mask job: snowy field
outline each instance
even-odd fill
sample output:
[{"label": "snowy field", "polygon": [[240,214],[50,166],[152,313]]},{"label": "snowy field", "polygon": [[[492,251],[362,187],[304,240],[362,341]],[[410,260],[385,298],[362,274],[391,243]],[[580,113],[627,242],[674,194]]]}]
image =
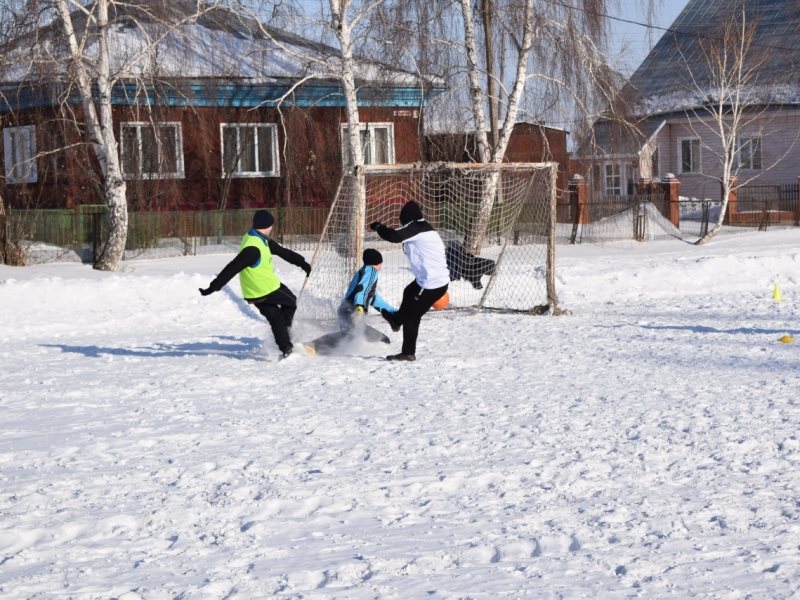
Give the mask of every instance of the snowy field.
[{"label": "snowy field", "polygon": [[[388,363],[380,357],[399,350],[400,339],[375,315],[368,322],[393,336],[391,347],[357,346],[338,356],[296,357],[280,362],[263,320],[238,300],[238,288],[202,299],[198,292],[232,255],[125,262],[121,273],[101,273],[76,263],[0,269],[0,419],[0,596],[7,598],[231,599],[236,598],[797,598],[800,584],[800,230],[738,234],[698,247],[675,240],[637,245],[559,247],[558,297],[571,316],[548,317],[439,312],[423,319],[417,363]],[[286,283],[298,290],[303,272],[277,260]],[[799,338],[793,345],[778,342],[785,333]],[[772,300],[777,281],[783,302]]]}]

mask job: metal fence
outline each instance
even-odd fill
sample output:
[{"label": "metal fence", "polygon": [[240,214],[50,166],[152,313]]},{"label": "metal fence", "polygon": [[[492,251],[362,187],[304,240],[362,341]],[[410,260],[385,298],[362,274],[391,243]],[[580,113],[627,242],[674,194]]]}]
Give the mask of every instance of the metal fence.
[{"label": "metal fence", "polygon": [[573,225],[568,237],[570,243],[599,243],[629,240],[642,241],[680,237],[680,231],[669,222],[669,203],[664,194],[650,194],[593,196],[584,206],[582,220],[577,213],[576,207],[571,208]]},{"label": "metal fence", "polygon": [[765,230],[772,226],[783,225],[797,225],[800,218],[800,206],[798,202],[798,185],[794,184],[787,185],[760,185],[740,187],[737,191],[736,210],[731,216],[731,223],[746,227],[756,227],[760,230]]},{"label": "metal fence", "polygon": [[[670,202],[664,194],[650,194],[595,196],[584,206],[584,224],[578,224],[576,205],[562,205],[563,215],[568,213],[574,223],[570,231],[562,226],[560,239],[566,238],[570,243],[601,243],[631,240],[643,241],[676,238],[693,241],[705,235],[718,220],[722,204],[719,200],[688,198],[681,198],[677,203],[679,222],[676,228],[669,218]],[[748,186],[739,188],[736,204],[729,205],[728,214],[723,229],[727,233],[745,232],[754,228],[764,231],[771,227],[791,227],[800,225],[800,197],[797,184],[776,186]]]},{"label": "metal fence", "polygon": [[[8,264],[30,264],[64,261],[94,262],[108,233],[108,220],[105,206],[83,206],[70,210],[12,210],[0,216],[0,250],[2,261]],[[243,234],[250,227],[254,209],[228,210],[131,212],[128,216],[128,233],[124,259],[147,256],[156,258],[162,257],[203,254],[238,249]],[[316,244],[328,213],[328,207],[281,207],[269,209],[277,216],[273,237],[282,244],[299,251],[312,250]]]},{"label": "metal fence", "polygon": [[[564,203],[558,205],[559,239],[560,243],[602,243],[632,240],[642,241],[678,238],[693,241],[708,232],[709,225],[717,221],[722,203],[706,199],[682,199],[679,203],[680,222],[677,228],[669,221],[669,202],[663,194],[594,196],[585,206],[584,223],[580,223],[576,204]],[[102,205],[84,205],[68,210],[11,210],[0,216],[0,262],[8,264],[30,264],[64,261],[92,263],[99,254],[108,231],[106,207]],[[205,254],[237,250],[243,233],[249,228],[254,209],[130,212],[125,259]],[[735,211],[730,212],[726,232],[745,231],[752,227],[763,231],[772,226],[799,226],[800,212],[798,185],[748,186],[739,188]],[[328,214],[326,206],[269,208],[277,216],[273,237],[282,244],[297,251],[310,251],[315,248]]]}]

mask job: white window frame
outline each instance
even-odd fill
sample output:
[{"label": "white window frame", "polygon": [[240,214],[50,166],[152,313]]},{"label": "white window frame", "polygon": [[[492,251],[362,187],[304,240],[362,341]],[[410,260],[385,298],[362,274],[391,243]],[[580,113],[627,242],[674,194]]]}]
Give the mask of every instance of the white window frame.
[{"label": "white window frame", "polygon": [[[762,170],[762,140],[761,136],[756,135],[738,138],[736,144],[736,152],[734,162],[735,169],[751,170],[755,171]],[[742,150],[747,147],[747,160],[742,162]],[[757,165],[755,158],[757,156]]]},{"label": "white window frame", "polygon": [[[119,147],[121,167],[123,171],[123,177],[127,180],[134,180],[141,179],[145,180],[158,179],[184,179],[184,156],[182,146],[182,123],[173,121],[145,122],[133,121],[120,123],[120,140]],[[138,164],[142,166],[142,129],[155,127],[173,127],[175,135],[175,154],[176,172],[130,173],[125,171],[125,167],[127,158],[125,154],[126,146],[123,133],[126,128],[135,129],[137,133],[138,157]]]},{"label": "white window frame", "polygon": [[36,129],[35,124],[15,127],[7,127],[3,129],[4,153],[4,163],[6,183],[13,184],[36,183],[38,178],[36,155],[37,151],[36,136]]},{"label": "white window frame", "polygon": [[[702,151],[700,139],[696,137],[683,137],[677,139],[677,159],[680,174],[688,173],[689,174],[702,172]],[[684,142],[697,142],[697,154],[696,159],[693,152],[691,156],[691,167],[688,171],[684,169],[683,156],[683,146]]]},{"label": "white window frame", "polygon": [[[605,195],[622,195],[624,176],[624,170],[623,165],[618,162],[605,162],[603,170],[603,187]],[[617,186],[609,186],[609,177],[617,179]],[[613,168],[611,174],[609,174],[609,168]],[[616,173],[612,172],[616,168]]]},{"label": "white window frame", "polygon": [[[278,147],[278,134],[277,125],[273,123],[228,122],[220,124],[220,130],[221,166],[223,175],[237,178],[280,177],[280,165]],[[268,128],[271,132],[269,143],[274,170],[265,170],[245,171],[241,170],[241,155],[237,160],[237,167],[228,174],[225,163],[225,129],[235,128],[237,136],[237,151],[240,143],[242,129],[249,128],[256,130],[255,141],[255,161],[257,162],[260,156],[259,147],[262,141],[257,133],[259,128]]]},{"label": "white window frame", "polygon": [[[364,164],[395,164],[395,150],[394,123],[390,122],[370,122],[368,123],[359,123],[359,135],[365,131],[369,132],[369,145],[368,152],[363,152],[364,158]],[[377,129],[387,129],[387,144],[386,153],[388,162],[384,163],[377,163],[370,159],[375,156],[375,136],[371,133]],[[342,142],[341,146],[342,150],[342,159],[344,165],[348,164],[349,146],[349,138],[347,128],[347,124],[343,123],[340,128]]]}]

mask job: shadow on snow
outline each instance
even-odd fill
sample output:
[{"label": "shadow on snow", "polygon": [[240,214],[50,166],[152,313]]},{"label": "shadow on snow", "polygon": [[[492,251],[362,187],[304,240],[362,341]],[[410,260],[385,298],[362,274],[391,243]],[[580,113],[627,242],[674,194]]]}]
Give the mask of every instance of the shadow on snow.
[{"label": "shadow on snow", "polygon": [[744,327],[729,329],[720,329],[713,327],[698,325],[639,325],[642,329],[688,331],[693,333],[702,334],[707,333],[716,334],[714,333],[733,335],[758,335],[762,334],[777,335],[781,335],[787,333],[788,329],[768,329],[748,327]]},{"label": "shadow on snow", "polygon": [[260,358],[260,352],[262,340],[255,337],[246,337],[218,336],[219,341],[176,344],[155,344],[149,347],[129,347],[123,348],[105,347],[93,345],[81,346],[62,344],[42,344],[48,348],[57,348],[65,352],[81,354],[90,358],[96,358],[106,355],[151,358],[201,356],[216,355],[241,360],[250,360]]}]

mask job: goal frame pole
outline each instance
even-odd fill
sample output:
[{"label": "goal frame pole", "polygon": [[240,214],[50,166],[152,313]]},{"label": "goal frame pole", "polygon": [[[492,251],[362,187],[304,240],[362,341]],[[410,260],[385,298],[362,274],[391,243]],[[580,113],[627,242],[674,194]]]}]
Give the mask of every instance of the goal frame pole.
[{"label": "goal frame pole", "polygon": [[546,293],[551,314],[556,314],[558,310],[558,301],[556,289],[555,278],[556,253],[557,203],[556,184],[557,186],[557,167],[552,166],[550,170],[550,190],[548,239],[547,260]]},{"label": "goal frame pole", "polygon": [[[346,171],[341,176],[334,196],[324,224],[320,233],[318,242],[314,251],[310,264],[313,268],[318,258],[324,237],[337,204],[339,200],[339,196],[344,180],[347,175]],[[302,285],[297,297],[297,303],[299,304],[300,299],[306,287],[309,278],[305,277]]]}]

